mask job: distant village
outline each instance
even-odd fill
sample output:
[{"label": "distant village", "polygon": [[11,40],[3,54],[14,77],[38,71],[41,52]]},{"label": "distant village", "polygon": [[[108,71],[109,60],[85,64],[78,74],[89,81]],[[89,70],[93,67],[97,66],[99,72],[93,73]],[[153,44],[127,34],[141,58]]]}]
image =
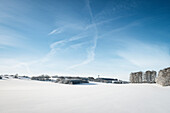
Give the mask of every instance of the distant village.
[{"label": "distant village", "polygon": [[54,75],[56,76],[43,75],[30,77],[28,76],[20,76],[17,74],[15,75],[2,75],[1,74],[0,79],[8,79],[12,78],[19,79],[27,79],[31,80],[44,81],[48,81],[56,83],[67,84],[79,84],[93,82],[109,83],[119,84],[123,84],[128,83],[130,82],[119,80],[120,79],[110,78],[101,78],[98,74],[98,78],[90,77],[76,77],[66,76],[62,76]]},{"label": "distant village", "polygon": [[120,84],[137,83],[155,83],[159,84],[163,86],[170,86],[170,67],[164,69],[159,71],[157,77],[157,72],[155,71],[148,71],[144,72],[140,71],[138,72],[134,72],[130,73],[129,81],[126,81],[120,80],[116,78],[103,78],[98,75],[98,77],[97,78],[91,77],[80,77],[62,76],[57,76],[59,75],[53,76],[45,75],[29,77],[30,76],[19,76],[18,74],[14,75],[0,75],[0,79],[4,79],[4,80],[13,78],[16,79],[25,79],[32,80],[43,81],[47,81],[56,83],[65,84],[69,84],[73,85],[76,84],[80,84],[92,82],[109,83],[116,84]]}]

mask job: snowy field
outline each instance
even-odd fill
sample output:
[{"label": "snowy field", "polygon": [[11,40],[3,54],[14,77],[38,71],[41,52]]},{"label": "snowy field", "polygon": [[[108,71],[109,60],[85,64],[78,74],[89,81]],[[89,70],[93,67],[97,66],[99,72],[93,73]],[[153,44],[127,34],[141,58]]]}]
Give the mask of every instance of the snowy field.
[{"label": "snowy field", "polygon": [[69,85],[53,83],[49,82],[45,82],[26,80],[8,79],[10,80],[0,80],[0,113],[170,113],[170,87],[164,87],[154,84],[122,84],[124,85],[116,84],[107,84],[101,83],[95,84],[95,83],[80,85]]}]

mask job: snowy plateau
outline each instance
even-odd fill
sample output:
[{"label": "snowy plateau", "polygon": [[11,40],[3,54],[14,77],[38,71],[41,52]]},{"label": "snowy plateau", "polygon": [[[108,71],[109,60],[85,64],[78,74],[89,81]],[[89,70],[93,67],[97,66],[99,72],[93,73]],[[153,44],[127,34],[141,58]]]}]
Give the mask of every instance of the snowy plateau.
[{"label": "snowy plateau", "polygon": [[159,85],[155,84],[116,84],[98,83],[92,82],[94,83],[74,85],[61,84],[49,82],[36,81],[30,80],[9,79],[7,80],[0,80],[0,113],[170,113],[170,87],[163,87]]}]

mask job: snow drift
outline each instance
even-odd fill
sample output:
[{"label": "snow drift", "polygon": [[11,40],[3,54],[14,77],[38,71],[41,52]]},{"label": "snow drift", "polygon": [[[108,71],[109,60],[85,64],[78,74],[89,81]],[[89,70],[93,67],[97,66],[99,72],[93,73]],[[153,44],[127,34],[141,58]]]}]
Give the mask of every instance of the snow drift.
[{"label": "snow drift", "polygon": [[78,85],[69,85],[47,82],[24,80],[8,79],[10,80],[0,80],[0,113],[170,113],[170,97],[169,99],[170,91],[170,87],[162,87],[158,85],[154,84],[116,84],[94,83]]}]

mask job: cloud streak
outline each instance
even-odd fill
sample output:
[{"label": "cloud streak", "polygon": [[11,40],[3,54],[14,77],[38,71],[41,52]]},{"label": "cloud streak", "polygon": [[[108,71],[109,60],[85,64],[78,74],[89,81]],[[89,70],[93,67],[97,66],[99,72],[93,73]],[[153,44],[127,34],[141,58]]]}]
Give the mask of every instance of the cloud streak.
[{"label": "cloud streak", "polygon": [[156,45],[148,43],[149,44],[140,41],[134,40],[130,40],[129,38],[129,41],[124,40],[122,43],[124,45],[124,49],[117,51],[117,55],[118,55],[122,58],[131,63],[131,65],[133,65],[139,68],[140,69],[149,69],[160,68],[165,66],[169,66],[170,62],[170,55],[168,53],[168,48],[166,46],[160,45]]},{"label": "cloud streak", "polygon": [[50,35],[59,34],[63,32],[63,29],[59,28],[53,30],[47,35]]},{"label": "cloud streak", "polygon": [[25,73],[30,74],[31,73],[30,68],[31,62],[23,62],[16,59],[8,58],[1,58],[0,61],[1,63],[0,68],[2,69],[1,72],[1,73],[5,73],[3,74],[7,73],[10,74],[8,73],[14,74],[18,73],[27,74]]},{"label": "cloud streak", "polygon": [[23,42],[22,42],[24,38],[23,38],[20,36],[16,34],[14,35],[15,34],[10,35],[12,34],[8,35],[4,34],[5,35],[0,35],[0,46],[5,47],[21,47],[22,46],[23,48]]},{"label": "cloud streak", "polygon": [[98,36],[98,32],[96,23],[94,21],[92,10],[90,5],[90,1],[88,0],[87,1],[87,6],[89,13],[89,14],[91,18],[92,24],[90,24],[94,27],[95,33],[94,31],[95,35],[94,33],[93,45],[87,50],[87,58],[82,62],[81,63],[70,66],[69,69],[71,69],[84,65],[88,64],[94,60],[95,58],[95,52],[97,44]]},{"label": "cloud streak", "polygon": [[[59,46],[62,46],[67,44],[67,43],[79,40],[88,36],[88,35],[83,32],[78,34],[74,36],[73,36],[70,38],[58,41],[54,42],[51,44],[50,45],[50,49],[51,49],[49,53],[45,56],[45,57],[49,56],[48,57],[52,56],[57,52],[55,51],[59,50]],[[85,43],[84,41],[83,43],[73,44],[75,45],[71,45],[67,48],[71,47],[69,48],[76,48],[76,45],[78,47],[79,45],[79,47]]]},{"label": "cloud streak", "polygon": [[94,27],[97,26],[98,26],[108,23],[121,18],[121,16],[119,17],[113,18],[105,20],[98,22],[93,23],[87,26],[85,29],[89,29]]}]

